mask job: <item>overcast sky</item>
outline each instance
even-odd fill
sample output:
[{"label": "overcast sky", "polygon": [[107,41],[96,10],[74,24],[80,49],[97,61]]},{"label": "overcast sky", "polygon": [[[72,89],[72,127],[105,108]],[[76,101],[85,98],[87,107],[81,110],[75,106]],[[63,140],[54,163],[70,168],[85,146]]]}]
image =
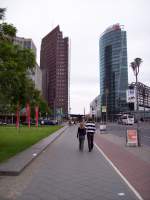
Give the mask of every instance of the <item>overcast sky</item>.
[{"label": "overcast sky", "polygon": [[[139,80],[140,81],[150,86],[150,0],[0,0],[0,7],[7,7],[6,17],[6,21],[17,27],[18,31],[17,35],[21,37],[32,38],[37,48],[38,57],[37,58],[38,64],[40,60],[39,56],[40,52],[41,39],[47,34],[56,26],[59,24],[64,36],[68,36],[71,40],[71,60],[70,89],[71,113],[83,113],[85,108],[85,112],[89,113],[89,104],[99,93],[99,38],[101,33],[109,26],[116,23],[119,23],[124,26],[127,33],[128,59],[128,64],[133,61],[134,58],[139,57],[143,59],[143,62],[140,69]],[[129,78],[129,83],[136,80],[129,66],[128,66]]]}]

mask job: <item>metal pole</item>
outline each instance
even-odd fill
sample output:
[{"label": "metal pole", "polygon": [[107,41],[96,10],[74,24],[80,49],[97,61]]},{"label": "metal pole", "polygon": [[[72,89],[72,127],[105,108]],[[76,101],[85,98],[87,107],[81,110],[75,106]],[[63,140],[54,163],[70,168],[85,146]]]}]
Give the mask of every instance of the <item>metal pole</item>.
[{"label": "metal pole", "polygon": [[107,100],[108,96],[108,91],[107,87],[105,92],[106,98],[106,122],[107,124],[108,116],[108,98]]},{"label": "metal pole", "polygon": [[106,124],[107,122],[107,116],[108,118],[107,113],[108,115],[107,110],[107,92],[106,95]]},{"label": "metal pole", "polygon": [[137,132],[138,142],[138,146],[141,146],[141,138],[139,124],[139,111],[138,98],[138,71],[137,70],[139,69],[136,68],[136,107],[137,121]]}]

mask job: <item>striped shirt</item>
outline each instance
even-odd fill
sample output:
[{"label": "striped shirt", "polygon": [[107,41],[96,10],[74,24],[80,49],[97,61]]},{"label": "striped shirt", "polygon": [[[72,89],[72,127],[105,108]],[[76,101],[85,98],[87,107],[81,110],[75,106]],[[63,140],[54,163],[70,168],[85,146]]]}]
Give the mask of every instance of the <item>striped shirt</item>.
[{"label": "striped shirt", "polygon": [[91,122],[87,122],[85,126],[87,135],[89,133],[94,134],[96,130],[95,123]]}]

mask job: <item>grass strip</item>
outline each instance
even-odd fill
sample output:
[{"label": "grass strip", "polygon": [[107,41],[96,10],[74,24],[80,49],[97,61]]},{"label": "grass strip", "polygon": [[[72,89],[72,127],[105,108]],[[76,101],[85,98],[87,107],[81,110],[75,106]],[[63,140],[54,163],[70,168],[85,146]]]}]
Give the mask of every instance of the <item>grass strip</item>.
[{"label": "grass strip", "polygon": [[0,162],[2,162],[13,156],[31,146],[39,141],[44,138],[48,136],[54,132],[61,128],[61,126],[45,126],[43,127],[37,127],[39,128],[33,127],[30,128],[26,127],[21,127],[18,129],[17,129],[14,127],[0,127]]}]

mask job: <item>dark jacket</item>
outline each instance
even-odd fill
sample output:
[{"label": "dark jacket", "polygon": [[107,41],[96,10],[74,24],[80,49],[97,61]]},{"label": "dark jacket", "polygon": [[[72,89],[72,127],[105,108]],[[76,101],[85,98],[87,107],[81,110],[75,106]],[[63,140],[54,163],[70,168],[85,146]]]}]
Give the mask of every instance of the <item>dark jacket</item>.
[{"label": "dark jacket", "polygon": [[77,137],[82,138],[84,138],[86,134],[86,129],[84,128],[79,128],[81,127],[78,128]]}]

